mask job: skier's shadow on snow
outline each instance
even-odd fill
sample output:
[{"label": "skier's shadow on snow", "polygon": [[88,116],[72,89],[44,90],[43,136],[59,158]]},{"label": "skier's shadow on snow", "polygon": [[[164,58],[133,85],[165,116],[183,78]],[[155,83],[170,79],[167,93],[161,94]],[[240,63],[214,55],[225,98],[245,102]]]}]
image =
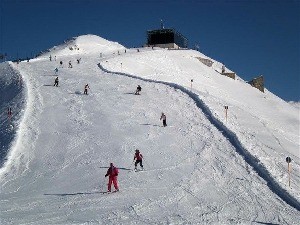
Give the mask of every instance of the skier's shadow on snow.
[{"label": "skier's shadow on snow", "polygon": [[52,84],[45,84],[42,86],[55,86]]},{"label": "skier's shadow on snow", "polygon": [[55,194],[45,194],[43,195],[50,196],[70,196],[81,195],[96,194],[102,194],[107,192],[101,191],[96,191],[94,192],[85,192],[71,193]]},{"label": "skier's shadow on snow", "polygon": [[123,94],[132,95],[136,95],[135,92],[127,92]]},{"label": "skier's shadow on snow", "polygon": [[83,95],[85,95],[83,93],[79,91],[75,91],[74,93],[72,92],[73,93],[68,93],[70,94]]},{"label": "skier's shadow on snow", "polygon": [[262,222],[256,221],[252,221],[259,224],[270,225],[279,225],[281,224],[275,223]]},{"label": "skier's shadow on snow", "polygon": [[148,126],[154,126],[163,127],[161,126],[156,124],[152,124],[146,123],[148,124],[141,124],[139,125]]}]

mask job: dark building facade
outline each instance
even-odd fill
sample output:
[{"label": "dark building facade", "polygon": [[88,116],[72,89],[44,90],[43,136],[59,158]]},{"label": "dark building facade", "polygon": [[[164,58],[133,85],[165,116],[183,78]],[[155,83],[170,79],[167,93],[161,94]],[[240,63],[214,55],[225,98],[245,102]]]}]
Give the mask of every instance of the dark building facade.
[{"label": "dark building facade", "polygon": [[155,46],[169,48],[187,48],[188,46],[188,39],[178,32],[173,29],[161,29],[157,30],[153,30],[147,31],[147,45],[150,46]]}]

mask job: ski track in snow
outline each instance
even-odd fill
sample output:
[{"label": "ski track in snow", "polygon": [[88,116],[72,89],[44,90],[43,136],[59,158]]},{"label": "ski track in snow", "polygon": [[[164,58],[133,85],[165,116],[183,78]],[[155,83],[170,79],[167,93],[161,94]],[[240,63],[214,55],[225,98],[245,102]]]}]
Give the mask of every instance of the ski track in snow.
[{"label": "ski track in snow", "polygon": [[[125,76],[133,78],[144,81],[149,82],[157,83],[167,85],[181,91],[186,94],[193,99],[200,110],[205,114],[207,118],[223,135],[235,148],[238,153],[243,156],[245,160],[259,175],[261,177],[266,181],[269,188],[277,195],[288,204],[300,211],[300,203],[276,182],[265,167],[261,163],[258,159],[250,154],[243,146],[238,139],[236,135],[220,122],[217,118],[213,116],[213,114],[210,110],[201,99],[200,96],[181,86],[177,84],[167,82],[148,79],[143,78],[129,74],[111,71],[106,69],[99,63],[98,65],[101,70],[108,73]],[[274,138],[279,141],[276,137]]]},{"label": "ski track in snow", "polygon": [[[72,71],[64,70],[61,85],[55,92],[44,84],[52,86],[52,80],[43,75],[51,73],[47,70],[39,71],[39,65],[23,66],[21,71],[28,86],[34,93],[28,93],[29,97],[23,122],[31,126],[31,130],[25,132],[28,136],[22,139],[34,142],[24,144],[33,148],[20,151],[28,157],[27,169],[21,172],[21,176],[8,174],[16,180],[8,179],[2,186],[0,223],[6,224],[173,224],[296,224],[299,217],[299,204],[293,197],[286,193],[280,196],[281,189],[255,157],[250,155],[232,132],[227,129],[213,114],[196,94],[177,84],[146,79],[127,74],[108,71],[96,64],[96,56],[92,59],[86,59],[82,55],[83,63],[90,63],[87,71],[82,72],[74,66]],[[139,173],[129,172],[128,166],[120,167],[121,175],[119,181],[121,185],[121,192],[108,195],[101,193],[106,187],[106,181],[102,183],[99,179],[99,169],[107,170],[102,161],[100,154],[106,161],[113,159],[120,163],[132,160],[132,150],[140,145],[139,141],[145,144],[152,144],[147,149],[144,144],[142,151],[148,154],[144,164],[147,170]],[[168,111],[169,115],[176,112],[180,118],[185,114],[185,121],[172,121],[177,125],[168,126],[165,130],[148,118],[157,118],[157,103],[160,107],[162,103],[175,104],[182,108],[191,107],[188,111]],[[127,91],[129,86],[135,85],[137,81],[142,82],[149,91],[133,98],[143,98],[147,101],[132,101],[128,103],[132,93]],[[95,82],[89,96],[83,96],[79,90],[73,87],[81,87],[85,80],[95,75],[100,77],[99,83]],[[41,121],[40,130],[36,120],[28,122],[28,113],[35,118],[46,118],[50,121]],[[95,115],[101,123],[95,125],[105,130],[101,134],[95,129],[88,129],[96,122]],[[176,134],[182,139],[168,141],[168,133]],[[67,112],[59,116],[69,123],[61,120],[57,121],[53,112]],[[23,169],[23,162],[16,161],[10,164],[21,165],[16,170],[8,169],[16,172]],[[179,149],[171,142],[185,143],[184,149]],[[113,107],[102,103],[103,95],[108,103],[114,100]],[[41,67],[49,68],[50,62],[40,61]],[[118,119],[113,120],[105,114],[107,110]],[[110,156],[110,151],[115,151],[122,159]],[[60,144],[66,147],[61,151],[53,151],[60,148]],[[41,110],[41,103],[45,107],[54,108]],[[71,73],[81,74],[74,79]],[[95,101],[93,107],[89,108],[91,100]],[[135,134],[143,129],[144,135]],[[32,76],[40,72],[39,78]],[[106,132],[112,130],[118,134]],[[53,101],[62,102],[55,105]],[[117,135],[121,140],[114,139]],[[65,140],[59,140],[60,135]],[[39,91],[44,94],[41,98]],[[50,146],[41,146],[45,143]],[[37,141],[33,138],[39,136]],[[129,159],[123,158],[130,155]],[[295,208],[290,208],[286,203]]]}]

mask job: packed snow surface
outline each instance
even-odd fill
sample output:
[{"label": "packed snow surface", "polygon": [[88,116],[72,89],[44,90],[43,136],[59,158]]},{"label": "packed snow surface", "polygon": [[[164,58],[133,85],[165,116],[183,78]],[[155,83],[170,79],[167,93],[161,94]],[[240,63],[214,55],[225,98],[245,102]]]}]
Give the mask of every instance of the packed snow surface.
[{"label": "packed snow surface", "polygon": [[[222,64],[198,52],[190,50],[171,50],[156,48],[127,49],[121,45],[93,35],[85,35],[71,40],[28,62],[1,64],[0,73],[1,91],[1,121],[1,151],[9,149],[8,156],[0,158],[4,164],[0,171],[0,224],[195,224],[299,224],[300,218],[299,109],[285,102],[267,90],[263,93],[252,87],[239,77],[234,80],[220,74]],[[107,194],[107,180],[104,176],[111,161],[121,170],[118,177],[120,192]],[[143,155],[145,171],[134,172],[133,160],[135,149],[139,149]],[[209,67],[198,60],[199,56],[213,61],[213,65]],[[168,127],[163,127],[160,118],[162,111],[166,114]],[[289,187],[288,165],[285,160],[288,156],[292,158]],[[13,106],[13,115],[11,119],[6,118],[6,108]],[[141,95],[133,95],[138,84],[142,87]],[[89,84],[88,96],[83,94],[84,84]],[[59,87],[53,87],[55,77],[59,76]],[[8,90],[12,97],[2,97]],[[70,60],[73,68],[67,67]],[[227,117],[224,106],[228,106]]]}]

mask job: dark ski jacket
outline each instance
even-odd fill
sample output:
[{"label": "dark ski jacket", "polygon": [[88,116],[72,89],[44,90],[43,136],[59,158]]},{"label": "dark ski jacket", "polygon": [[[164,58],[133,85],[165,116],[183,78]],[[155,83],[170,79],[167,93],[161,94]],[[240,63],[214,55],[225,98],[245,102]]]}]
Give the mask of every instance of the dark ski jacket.
[{"label": "dark ski jacket", "polygon": [[134,157],[134,161],[135,159],[138,160],[142,160],[143,158],[142,154],[141,154],[138,152],[136,152]]}]

